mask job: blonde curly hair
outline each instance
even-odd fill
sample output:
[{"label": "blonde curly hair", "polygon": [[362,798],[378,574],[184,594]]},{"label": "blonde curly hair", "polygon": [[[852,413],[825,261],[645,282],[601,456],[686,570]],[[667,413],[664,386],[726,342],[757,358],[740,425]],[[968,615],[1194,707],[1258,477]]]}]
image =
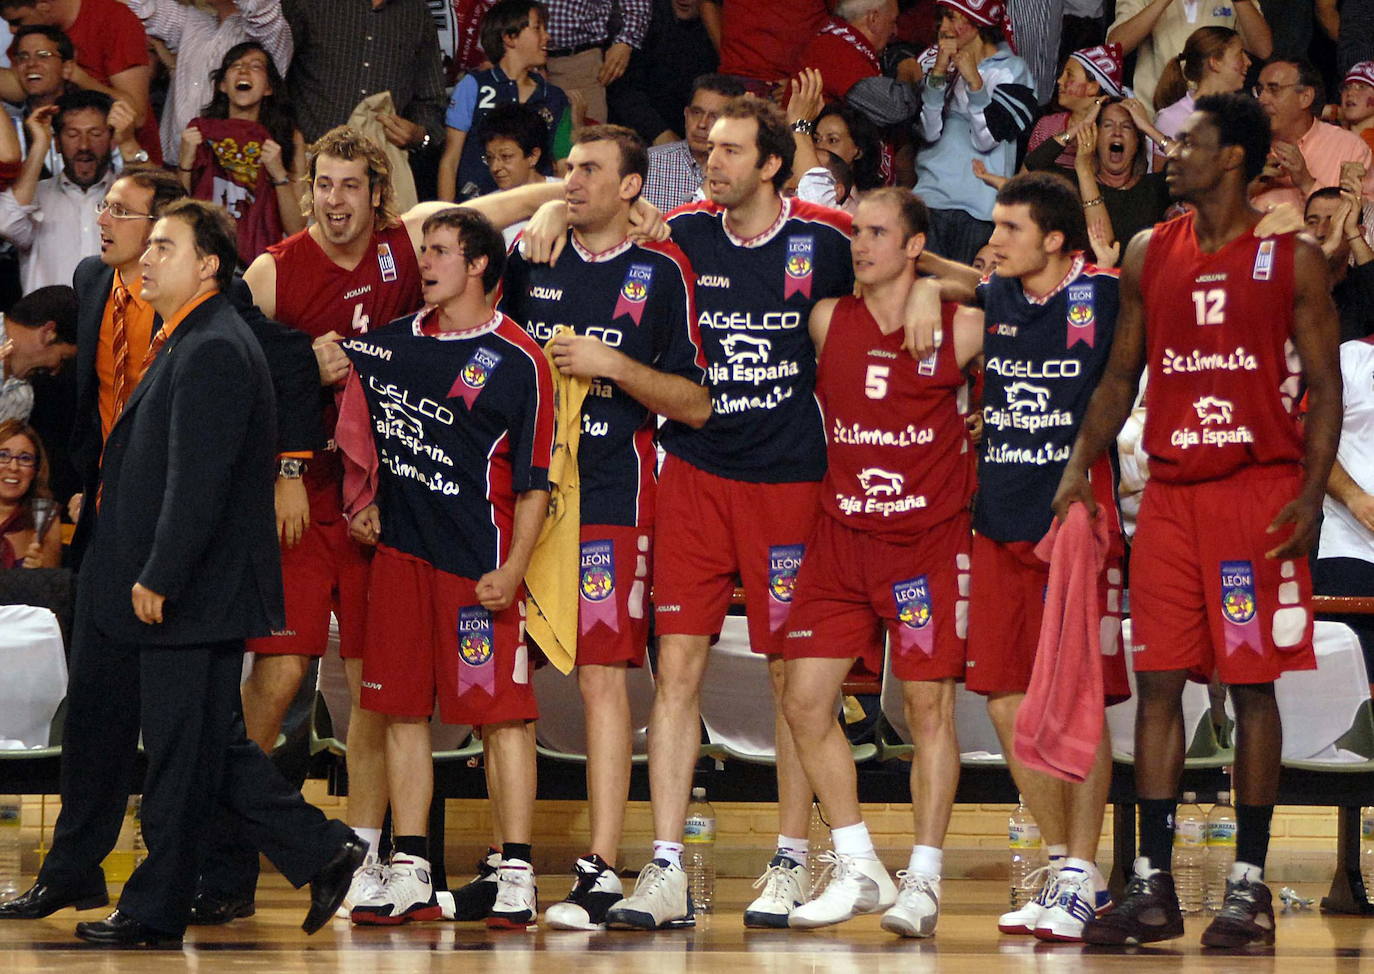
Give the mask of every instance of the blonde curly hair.
[{"label": "blonde curly hair", "polygon": [[380,228],[390,227],[399,220],[388,159],[380,147],[356,128],[344,125],[330,130],[307,148],[308,188],[302,199],[302,212],[308,219],[313,213],[313,188],[319,156],[325,155],[346,161],[365,160],[370,191],[380,189],[379,199],[374,211],[377,224]]}]

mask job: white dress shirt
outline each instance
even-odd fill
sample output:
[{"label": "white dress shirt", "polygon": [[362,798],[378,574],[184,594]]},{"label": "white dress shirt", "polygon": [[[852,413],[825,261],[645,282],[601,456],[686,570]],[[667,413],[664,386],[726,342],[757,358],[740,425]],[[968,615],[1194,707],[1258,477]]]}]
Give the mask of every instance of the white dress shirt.
[{"label": "white dress shirt", "polygon": [[118,176],[110,169],[103,178],[84,191],[69,179],[64,171],[59,175],[38,181],[33,204],[25,206],[16,201],[13,188],[0,192],[0,236],[10,240],[20,252],[21,285],[24,294],[47,285],[71,285],[75,268],[83,258],[100,254],[100,242],[96,207]]}]

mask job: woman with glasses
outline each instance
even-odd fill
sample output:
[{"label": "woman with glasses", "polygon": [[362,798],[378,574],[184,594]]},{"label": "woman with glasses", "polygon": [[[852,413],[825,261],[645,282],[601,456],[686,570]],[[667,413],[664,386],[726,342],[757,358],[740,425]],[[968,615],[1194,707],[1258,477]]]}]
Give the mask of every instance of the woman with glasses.
[{"label": "woman with glasses", "polygon": [[17,420],[0,421],[0,571],[15,568],[52,568],[61,565],[61,533],[57,505],[50,497],[47,485],[48,469],[46,456],[37,433],[30,427]]}]

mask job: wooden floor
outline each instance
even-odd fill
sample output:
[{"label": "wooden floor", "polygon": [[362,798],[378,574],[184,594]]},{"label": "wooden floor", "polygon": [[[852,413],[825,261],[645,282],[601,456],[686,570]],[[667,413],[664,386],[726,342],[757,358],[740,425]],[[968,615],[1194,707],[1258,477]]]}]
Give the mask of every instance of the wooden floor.
[{"label": "wooden floor", "polygon": [[[1175,972],[1305,974],[1319,971],[1374,972],[1374,921],[1304,912],[1280,916],[1277,949],[1204,953],[1197,943],[1204,921],[1189,921],[1187,937],[1163,946],[1127,952],[1071,945],[1041,945],[1030,939],[998,936],[994,918],[1004,907],[1005,885],[968,880],[948,884],[938,937],[928,941],[900,940],[879,929],[877,917],[865,917],[823,932],[744,931],[739,916],[752,891],[747,880],[723,880],[724,910],[690,931],[645,934],[632,932],[578,933],[551,931],[489,933],[477,924],[427,923],[396,930],[362,929],[338,919],[309,939],[298,930],[306,900],[274,876],[264,878],[257,916],[225,927],[193,929],[181,951],[110,951],[86,947],[71,937],[74,922],[103,915],[65,911],[43,921],[0,923],[0,972],[147,974],[181,971],[383,974],[446,970],[488,974],[600,974],[607,971],[642,971],[654,974],[707,971],[734,974],[868,974],[873,971],[931,972],[940,971],[986,974],[1020,970],[1050,974]],[[545,905],[562,892],[562,877],[546,877]]]}]

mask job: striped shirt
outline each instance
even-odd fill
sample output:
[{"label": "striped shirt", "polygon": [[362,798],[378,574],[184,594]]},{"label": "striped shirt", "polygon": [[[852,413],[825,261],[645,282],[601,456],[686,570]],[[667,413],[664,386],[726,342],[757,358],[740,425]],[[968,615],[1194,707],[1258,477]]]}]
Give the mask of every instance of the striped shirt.
[{"label": "striped shirt", "polygon": [[[550,49],[555,50],[608,43],[625,43],[636,49],[641,47],[651,19],[651,0],[551,0],[547,3],[549,18]],[[609,29],[613,9],[616,13],[619,27],[614,38],[610,38]]]},{"label": "striped shirt", "polygon": [[645,200],[665,213],[695,198],[702,185],[704,174],[691,153],[687,143],[683,140],[652,147],[648,151],[648,175],[643,192]]}]

